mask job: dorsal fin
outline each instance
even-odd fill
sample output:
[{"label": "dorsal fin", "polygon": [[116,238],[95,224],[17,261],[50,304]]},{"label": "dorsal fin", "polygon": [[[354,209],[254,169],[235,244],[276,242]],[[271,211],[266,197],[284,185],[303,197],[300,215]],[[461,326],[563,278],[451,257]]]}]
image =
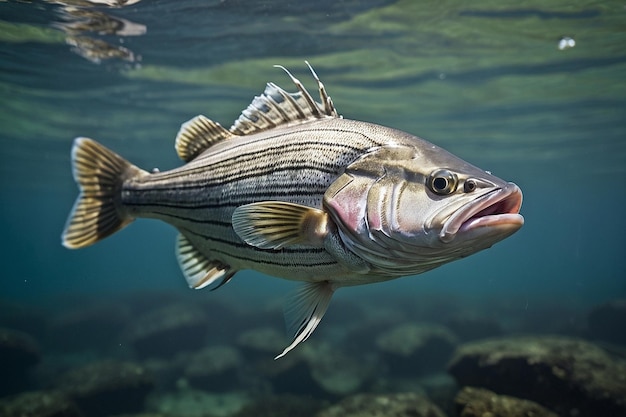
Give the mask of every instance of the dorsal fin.
[{"label": "dorsal fin", "polygon": [[235,136],[218,123],[211,120],[202,115],[199,115],[182,124],[175,141],[175,146],[178,156],[186,162],[191,161],[211,146],[220,141]]},{"label": "dorsal fin", "polygon": [[300,81],[296,78],[285,68],[281,66],[274,66],[284,70],[299,90],[295,93],[289,93],[274,83],[268,83],[262,95],[255,97],[252,102],[242,113],[230,128],[230,132],[239,135],[255,133],[270,129],[283,125],[306,122],[312,120],[324,118],[336,118],[340,117],[319,78],[309,63],[305,61],[318,85],[321,103],[316,102]]}]

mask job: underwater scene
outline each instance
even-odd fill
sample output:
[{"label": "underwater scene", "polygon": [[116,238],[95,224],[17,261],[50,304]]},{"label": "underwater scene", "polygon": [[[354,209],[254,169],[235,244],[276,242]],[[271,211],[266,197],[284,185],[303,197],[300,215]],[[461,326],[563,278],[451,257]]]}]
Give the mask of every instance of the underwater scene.
[{"label": "underwater scene", "polygon": [[323,0],[319,1],[249,0],[4,0],[0,8],[0,417],[382,417],[615,417],[626,414],[626,4],[616,1]]}]

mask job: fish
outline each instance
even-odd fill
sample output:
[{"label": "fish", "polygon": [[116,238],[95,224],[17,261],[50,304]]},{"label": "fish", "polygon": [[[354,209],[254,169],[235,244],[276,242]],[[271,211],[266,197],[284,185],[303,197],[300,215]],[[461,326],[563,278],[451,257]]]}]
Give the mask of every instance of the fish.
[{"label": "fish", "polygon": [[522,193],[519,187],[471,164],[422,138],[390,127],[341,117],[314,69],[305,61],[319,92],[319,102],[289,70],[279,65],[298,90],[290,93],[271,81],[228,129],[201,114],[182,124],[175,140],[176,153],[185,163],[180,167],[164,172],[143,170],[92,139],[81,137],[74,139],[71,154],[73,176],[80,190],[62,234],[62,245],[71,249],[86,247],[122,229],[137,218],[156,218],[177,228],[176,257],[188,285],[196,289],[208,287],[216,289],[229,282],[239,270],[254,270],[270,276],[302,282],[285,304],[285,319],[292,341],[275,359],[282,357],[310,337],[324,316],[334,292],[339,288],[374,283],[422,273],[488,248],[519,230],[525,221],[520,213]]}]

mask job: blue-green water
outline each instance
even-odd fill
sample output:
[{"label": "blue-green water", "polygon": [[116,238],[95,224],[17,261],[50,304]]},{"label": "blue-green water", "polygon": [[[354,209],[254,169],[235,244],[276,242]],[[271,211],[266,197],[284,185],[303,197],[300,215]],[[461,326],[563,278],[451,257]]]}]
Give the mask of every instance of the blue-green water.
[{"label": "blue-green water", "polygon": [[[304,59],[312,62],[343,117],[389,125],[423,137],[500,177],[517,183],[524,191],[524,227],[512,237],[483,252],[419,276],[366,287],[341,290],[310,343],[336,340],[332,330],[357,323],[380,310],[409,320],[416,311],[426,317],[478,308],[481,315],[498,316],[505,309],[507,322],[540,323],[512,330],[532,333],[576,329],[585,332],[587,312],[595,305],[626,297],[626,187],[626,9],[621,2],[569,1],[503,3],[495,1],[327,1],[315,2],[182,0],[173,2],[141,1],[120,8],[72,1],[0,2],[0,290],[0,305],[49,317],[81,308],[80,299],[123,306],[131,293],[134,297],[165,292],[205,305],[215,301],[236,309],[272,309],[295,285],[245,270],[216,293],[188,290],[173,256],[175,230],[156,221],[139,221],[103,242],[83,250],[69,251],[60,246],[60,234],[77,192],[71,176],[69,158],[72,139],[78,135],[95,138],[142,167],[166,169],[179,165],[172,143],[181,123],[201,113],[228,126],[269,81],[291,88],[283,73],[271,65],[283,64],[308,83]],[[39,339],[43,364],[54,354],[55,334],[43,323]],[[139,360],[130,347],[110,349],[101,356]],[[268,320],[253,320],[255,325],[282,328],[279,315],[268,314]],[[210,327],[205,342],[230,344],[236,335],[213,338]],[[576,45],[561,49],[558,42],[570,36]],[[254,387],[242,383],[240,390],[253,397]],[[36,377],[26,389],[39,389]],[[229,327],[228,314],[218,322]],[[367,345],[360,353],[376,353]],[[359,314],[340,306],[353,306]]]}]

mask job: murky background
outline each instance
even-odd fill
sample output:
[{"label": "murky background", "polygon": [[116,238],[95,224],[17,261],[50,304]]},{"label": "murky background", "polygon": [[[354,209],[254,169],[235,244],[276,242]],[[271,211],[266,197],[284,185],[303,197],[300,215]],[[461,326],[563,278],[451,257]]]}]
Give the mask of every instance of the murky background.
[{"label": "murky background", "polygon": [[[619,329],[625,329],[626,265],[626,197],[626,9],[622,2],[568,1],[477,2],[445,1],[137,1],[0,1],[0,329],[26,344],[33,360],[0,388],[5,403],[23,391],[49,392],[84,378],[69,373],[105,374],[121,364],[140,367],[148,388],[128,410],[82,404],[74,390],[62,388],[64,401],[77,402],[76,414],[110,415],[147,410],[161,415],[196,416],[237,415],[265,415],[256,407],[261,398],[272,416],[293,398],[297,409],[289,415],[313,415],[358,393],[391,394],[423,391],[449,416],[462,413],[451,404],[459,386],[494,387],[460,378],[447,362],[464,341],[462,317],[475,317],[494,326],[471,337],[555,334],[598,343],[613,361],[621,361]],[[314,90],[303,60],[311,61],[342,116],[395,127],[425,138],[504,179],[516,182],[523,189],[525,225],[517,234],[486,251],[419,276],[338,292],[320,327],[288,366],[270,360],[286,344],[280,303],[296,284],[246,270],[217,292],[188,290],[173,255],[175,229],[154,221],[140,221],[93,247],[73,252],[60,246],[60,233],[77,193],[69,165],[71,141],[75,136],[91,136],[143,168],[169,169],[180,164],[173,147],[179,125],[199,113],[228,126],[270,80],[292,91],[288,78],[274,64],[284,65]],[[389,355],[384,330],[416,323],[441,326],[450,333],[446,353],[431,370]],[[231,363],[233,372],[198,382],[190,364]],[[498,393],[534,400],[556,412],[586,409],[583,404],[563,405],[511,388]],[[600,320],[610,328],[598,332],[591,317],[604,307],[617,314]],[[325,369],[343,369],[338,376],[321,377]],[[265,346],[251,349],[248,336]],[[400,327],[399,335],[420,331]]]}]

